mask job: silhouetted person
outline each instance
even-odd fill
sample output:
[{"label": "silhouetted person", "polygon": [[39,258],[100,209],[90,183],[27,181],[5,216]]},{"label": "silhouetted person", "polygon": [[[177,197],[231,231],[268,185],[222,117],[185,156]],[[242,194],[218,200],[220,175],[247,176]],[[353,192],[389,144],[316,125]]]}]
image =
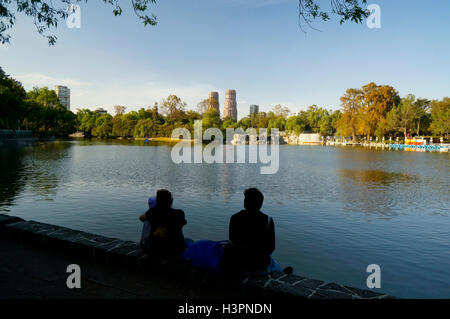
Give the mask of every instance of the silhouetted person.
[{"label": "silhouetted person", "polygon": [[244,210],[242,210],[231,217],[229,227],[229,243],[225,248],[224,254],[221,262],[222,268],[225,272],[265,272],[274,270],[281,271],[279,265],[274,262],[271,255],[275,248],[275,238],[274,223],[272,218],[260,211],[264,198],[263,194],[256,188],[251,188],[244,191]]},{"label": "silhouetted person", "polygon": [[156,200],[156,207],[150,209],[138,218],[143,222],[148,221],[151,227],[151,232],[149,237],[143,246],[144,249],[149,251],[152,253],[165,256],[178,256],[183,253],[186,247],[182,230],[182,228],[187,222],[183,211],[178,209],[173,209],[172,206],[173,200],[172,195],[168,190],[162,189],[157,191]]}]

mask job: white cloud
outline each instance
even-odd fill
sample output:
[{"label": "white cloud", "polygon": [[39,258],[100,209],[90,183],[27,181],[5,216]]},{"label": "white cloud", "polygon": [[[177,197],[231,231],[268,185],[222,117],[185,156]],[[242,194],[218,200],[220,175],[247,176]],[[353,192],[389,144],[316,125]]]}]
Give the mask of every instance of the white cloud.
[{"label": "white cloud", "polygon": [[172,86],[161,84],[157,84],[153,82],[147,82],[145,83],[129,83],[125,86],[116,84],[108,86],[108,85],[98,87],[96,86],[92,87],[80,88],[76,90],[71,90],[72,94],[72,101],[73,109],[85,107],[91,108],[102,107],[112,113],[114,105],[123,105],[127,107],[127,111],[137,110],[138,108],[152,106],[154,102],[159,102],[171,94],[175,94],[187,103],[187,109],[195,109],[198,103],[202,100],[208,97],[208,92],[213,91],[222,91],[211,85],[203,83],[191,83],[184,85]]},{"label": "white cloud", "polygon": [[40,87],[45,86],[52,88],[56,85],[64,85],[69,87],[86,86],[92,85],[88,82],[79,81],[75,79],[63,78],[57,78],[41,74],[36,73],[27,74],[19,75],[16,78],[21,81],[25,88],[29,90],[36,85]]},{"label": "white cloud", "polygon": [[[52,89],[54,85],[67,85],[71,90],[71,109],[75,112],[77,108],[88,108],[93,109],[102,107],[112,114],[114,113],[114,105],[123,105],[127,107],[127,111],[136,110],[142,107],[147,107],[152,106],[155,102],[159,102],[171,94],[175,94],[187,103],[187,108],[195,110],[199,102],[208,97],[209,91],[215,91],[219,92],[219,100],[221,111],[223,111],[224,99],[226,88],[219,88],[213,85],[206,83],[179,83],[174,86],[167,83],[163,83],[150,80],[143,81],[136,80],[132,82],[110,84],[103,82],[99,83],[95,82],[93,83],[67,78],[58,78],[36,73],[18,75],[17,77],[27,90],[31,90],[34,86],[47,86]],[[273,102],[260,104],[260,111],[270,111],[277,103],[287,107],[293,112],[298,112],[300,108],[298,104],[286,101],[277,101]],[[248,115],[248,108],[251,103],[247,100],[238,100],[238,119]]]}]

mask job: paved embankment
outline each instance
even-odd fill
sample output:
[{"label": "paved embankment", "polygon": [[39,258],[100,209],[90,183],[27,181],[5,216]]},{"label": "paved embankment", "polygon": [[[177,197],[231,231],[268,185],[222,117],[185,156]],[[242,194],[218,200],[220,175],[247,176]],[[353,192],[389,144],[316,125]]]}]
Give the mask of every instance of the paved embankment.
[{"label": "paved embankment", "polygon": [[[137,243],[88,233],[58,226],[31,221],[24,221],[19,218],[0,214],[0,258],[2,262],[0,269],[0,298],[171,298],[225,298],[229,297],[302,298],[348,298],[359,299],[364,298],[377,299],[390,297],[382,294],[308,278],[294,274],[290,275],[280,274],[268,276],[234,278],[225,280],[218,275],[193,268],[186,262],[161,259],[144,253]],[[66,269],[69,264],[77,264],[81,267],[82,279],[81,289],[69,289],[66,285],[67,276]]]}]

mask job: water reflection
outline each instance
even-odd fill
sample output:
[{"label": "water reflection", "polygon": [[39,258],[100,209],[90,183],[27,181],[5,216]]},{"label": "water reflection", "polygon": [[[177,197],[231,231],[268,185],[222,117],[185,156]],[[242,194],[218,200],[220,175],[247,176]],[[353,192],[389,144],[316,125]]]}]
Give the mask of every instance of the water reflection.
[{"label": "water reflection", "polygon": [[23,163],[24,158],[23,149],[13,146],[0,147],[0,211],[8,211],[8,206],[12,205],[15,198],[23,189],[26,183],[24,176],[25,165]]},{"label": "water reflection", "polygon": [[[188,219],[185,235],[197,239],[223,240],[227,238],[229,216],[242,208],[243,189],[253,186],[260,188],[265,197],[263,211],[273,216],[277,226],[277,260],[293,266],[306,276],[365,287],[365,266],[370,263],[381,263],[386,277],[385,289],[395,295],[419,297],[424,296],[449,296],[448,285],[450,274],[448,264],[448,250],[450,221],[448,217],[450,180],[449,159],[448,154],[410,153],[350,148],[280,146],[280,169],[275,175],[260,175],[260,164],[174,164],[171,159],[171,145],[167,143],[84,140],[37,144],[33,147],[13,148],[0,148],[0,209],[7,209],[13,215],[137,242],[141,225],[136,217],[147,208],[146,198],[160,188],[167,188],[174,192],[174,206],[184,210]],[[422,260],[430,260],[425,266]]]},{"label": "water reflection", "polygon": [[21,145],[0,147],[0,161],[1,165],[0,174],[0,210],[6,210],[25,189],[32,194],[37,195],[39,199],[52,200],[56,193],[60,179],[64,177],[67,172],[61,171],[62,166],[68,166],[70,162],[66,161],[71,145],[71,143],[58,142],[46,143],[37,142],[29,146],[25,146]]},{"label": "water reflection", "polygon": [[362,187],[366,187],[369,189],[379,189],[379,187],[385,185],[387,186],[392,183],[413,183],[415,178],[415,177],[408,174],[391,172],[387,172],[382,170],[362,170],[342,169],[338,171],[342,178],[346,179],[350,179],[358,184]]}]

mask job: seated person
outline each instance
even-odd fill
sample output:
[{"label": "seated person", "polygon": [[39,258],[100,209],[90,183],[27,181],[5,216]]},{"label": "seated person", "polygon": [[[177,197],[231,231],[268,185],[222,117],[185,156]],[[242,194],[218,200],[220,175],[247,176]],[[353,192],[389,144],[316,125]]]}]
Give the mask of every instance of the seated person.
[{"label": "seated person", "polygon": [[184,251],[186,246],[182,230],[182,227],[187,224],[183,210],[174,209],[172,208],[173,198],[171,193],[168,190],[162,189],[157,191],[156,200],[156,206],[150,209],[138,218],[143,222],[148,221],[151,230],[148,239],[144,241],[143,248],[153,254],[165,256],[180,256]]},{"label": "seated person", "polygon": [[264,197],[262,193],[256,188],[251,188],[244,191],[244,210],[242,210],[231,217],[229,227],[229,243],[225,248],[221,262],[221,266],[224,272],[265,273],[273,271],[282,271],[280,266],[270,257],[275,248],[275,235],[273,219],[260,211]]}]

